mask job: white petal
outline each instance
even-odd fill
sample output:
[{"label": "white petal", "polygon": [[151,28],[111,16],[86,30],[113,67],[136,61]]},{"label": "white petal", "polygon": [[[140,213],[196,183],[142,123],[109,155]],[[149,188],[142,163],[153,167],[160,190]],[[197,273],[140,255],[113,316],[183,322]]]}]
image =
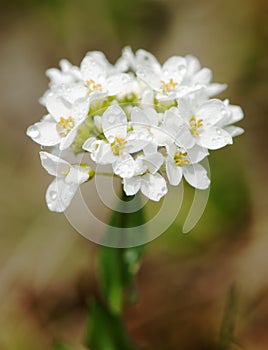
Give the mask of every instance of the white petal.
[{"label": "white petal", "polygon": [[240,128],[241,127],[232,126],[228,126],[223,129],[228,132],[232,137],[235,137],[240,135],[244,133],[244,129]]},{"label": "white petal", "polygon": [[113,96],[120,93],[124,91],[125,87],[125,85],[131,81],[131,78],[129,74],[123,73],[121,74],[114,75],[108,78],[107,78],[105,87],[107,88],[109,97],[110,96]]},{"label": "white petal", "polygon": [[124,178],[123,181],[124,190],[126,194],[126,195],[131,196],[129,195],[134,195],[140,190],[141,184],[141,178],[138,176],[136,176],[132,178]]},{"label": "white petal", "polygon": [[65,179],[66,183],[82,184],[83,183],[88,180],[90,167],[82,167],[78,165],[71,167],[69,172]]},{"label": "white petal", "polygon": [[77,126],[72,129],[66,136],[61,138],[60,147],[59,145],[60,150],[64,150],[68,148],[73,142],[77,134],[77,133],[79,126],[78,124]]},{"label": "white petal", "polygon": [[68,172],[70,168],[70,164],[64,160],[50,153],[41,151],[39,153],[41,161],[41,163],[44,168],[50,175],[57,176],[65,176]]},{"label": "white petal", "polygon": [[173,160],[172,158],[168,158],[166,162],[166,171],[169,182],[171,185],[176,186],[181,182],[182,176],[182,171],[181,167],[175,165]]},{"label": "white petal", "polygon": [[227,86],[227,84],[211,83],[213,84],[208,85],[205,90],[208,96],[208,97],[212,97],[219,94],[225,90],[226,90]]},{"label": "white petal", "polygon": [[159,170],[159,169],[163,163],[164,159],[164,158],[161,153],[156,152],[158,153],[148,154],[140,158],[143,159],[144,164],[151,173],[154,173]]},{"label": "white petal", "polygon": [[85,120],[88,114],[89,108],[89,102],[90,100],[86,98],[87,99],[80,99],[74,102],[71,109],[71,115],[74,119],[76,123],[80,123],[84,120]]},{"label": "white petal", "polygon": [[197,112],[195,113],[195,117],[198,119],[202,119],[202,123],[204,126],[204,128],[212,126],[216,124],[222,119],[224,118],[223,110],[224,112],[225,110],[225,106],[223,102],[219,100],[214,99],[208,101],[204,103],[199,107]]},{"label": "white petal", "polygon": [[85,82],[90,80],[94,80],[96,82],[94,83],[99,83],[100,76],[101,77],[103,77],[106,73],[101,64],[98,64],[98,63],[95,58],[88,55],[82,60],[81,65],[81,72],[82,78]]},{"label": "white petal", "polygon": [[117,160],[117,158],[113,153],[110,144],[102,141],[103,142],[100,142],[98,147],[96,151],[91,155],[93,155],[92,159],[96,161],[97,164],[111,164]]},{"label": "white petal", "polygon": [[210,82],[212,78],[212,74],[211,70],[207,68],[204,68],[202,69],[194,75],[193,79],[195,84],[201,84],[208,85]]},{"label": "white petal", "polygon": [[161,74],[160,70],[159,72],[154,71],[152,68],[145,66],[141,67],[139,67],[136,74],[137,74],[137,77],[148,85],[153,89],[157,91],[160,91],[161,89]]},{"label": "white petal", "polygon": [[134,128],[138,127],[137,128],[146,126],[150,127],[151,126],[157,126],[158,124],[158,113],[152,108],[147,108],[143,110],[137,107],[132,108],[131,118],[131,122]]},{"label": "white petal", "polygon": [[184,57],[177,56],[173,56],[168,59],[163,65],[163,80],[168,83],[170,79],[172,79],[177,83],[181,83],[186,73],[186,61]]},{"label": "white petal", "polygon": [[199,146],[200,145],[195,145],[193,148],[189,149],[186,150],[188,155],[187,155],[189,159],[191,164],[200,162],[201,161],[207,156],[209,155],[209,153],[207,149]]},{"label": "white petal", "polygon": [[57,131],[56,127],[57,123],[53,122],[42,121],[28,127],[26,134],[30,137],[36,142],[41,145],[46,146],[53,146],[59,143],[61,139],[61,138]]},{"label": "white petal", "polygon": [[69,205],[71,201],[78,189],[79,185],[75,184],[69,184],[65,182],[63,178],[56,178],[49,186],[46,193],[46,200],[48,208],[52,211],[57,212],[63,212]]},{"label": "white petal", "polygon": [[221,148],[227,145],[227,144],[231,144],[233,143],[231,135],[226,131],[218,127],[211,127],[210,129],[204,130],[196,140],[197,143],[203,147],[214,150],[217,149]]},{"label": "white petal", "polygon": [[115,174],[123,178],[132,178],[135,174],[135,170],[136,163],[134,159],[129,155],[125,155],[123,156],[118,158],[113,164],[113,169]]},{"label": "white petal", "polygon": [[127,132],[127,118],[124,111],[123,112],[122,108],[116,105],[114,105],[107,108],[102,117],[102,128],[105,136],[108,140],[113,139],[117,137],[125,139]]},{"label": "white petal", "polygon": [[229,105],[228,107],[231,112],[231,116],[229,122],[229,124],[238,122],[244,118],[244,114],[242,108],[239,106],[233,105]]},{"label": "white petal", "polygon": [[49,112],[55,119],[57,122],[62,117],[67,118],[72,115],[71,114],[71,104],[66,101],[65,101],[60,97],[52,93],[50,93],[46,98],[46,107]]},{"label": "white petal", "polygon": [[210,180],[207,175],[207,172],[205,168],[199,164],[195,164],[193,165],[187,165],[183,167],[183,174],[187,182],[192,186],[198,189],[204,189],[208,188],[210,184]]},{"label": "white petal", "polygon": [[99,145],[99,144],[101,141],[96,139],[95,137],[91,137],[87,139],[84,143],[82,147],[85,151],[87,151],[91,153],[91,152],[95,152],[97,149]]},{"label": "white petal", "polygon": [[188,55],[184,58],[186,59],[187,67],[187,75],[191,76],[192,75],[198,71],[200,70],[201,66],[199,61],[196,57],[191,55]]},{"label": "white petal", "polygon": [[159,174],[157,173],[155,174],[147,174],[143,176],[142,175],[141,190],[142,192],[145,196],[154,201],[159,201],[167,192],[167,187],[165,179]]}]

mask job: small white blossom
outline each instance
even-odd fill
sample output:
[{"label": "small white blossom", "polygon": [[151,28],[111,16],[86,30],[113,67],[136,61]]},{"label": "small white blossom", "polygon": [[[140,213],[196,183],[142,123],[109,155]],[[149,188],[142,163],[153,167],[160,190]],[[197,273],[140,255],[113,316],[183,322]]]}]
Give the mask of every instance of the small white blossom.
[{"label": "small white blossom", "polygon": [[78,189],[80,185],[89,179],[90,175],[91,168],[87,166],[72,165],[60,158],[56,156],[46,152],[40,152],[40,157],[42,165],[49,174],[55,177],[54,181],[50,184],[47,190],[46,195],[46,200],[48,208],[52,211],[59,212],[63,212],[69,205],[71,201]]},{"label": "small white blossom", "polygon": [[60,150],[64,150],[70,146],[76,137],[77,131],[83,122],[87,117],[89,108],[89,104],[88,100],[78,100],[73,104],[71,104],[60,97],[51,93],[47,97],[46,102],[46,106],[50,114],[46,116],[39,122],[31,126],[27,130],[27,135],[31,137],[36,142],[43,146],[54,146],[59,144]]}]

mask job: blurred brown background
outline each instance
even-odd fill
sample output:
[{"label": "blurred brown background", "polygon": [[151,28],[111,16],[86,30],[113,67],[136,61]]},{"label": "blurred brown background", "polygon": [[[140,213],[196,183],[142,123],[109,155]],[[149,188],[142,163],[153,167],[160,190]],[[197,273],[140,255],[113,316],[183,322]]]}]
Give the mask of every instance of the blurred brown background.
[{"label": "blurred brown background", "polygon": [[78,350],[83,338],[86,300],[97,291],[96,258],[98,247],[81,236],[70,226],[63,215],[51,213],[47,210],[44,199],[45,189],[51,179],[40,166],[38,154],[39,147],[26,137],[25,132],[28,125],[38,121],[45,111],[37,102],[47,87],[45,70],[58,64],[60,58],[65,57],[76,65],[88,50],[103,50],[113,63],[124,45],[129,44],[135,49],[142,47],[151,51],[162,61],[172,54],[194,54],[200,58],[202,65],[213,69],[215,81],[228,83],[229,89],[221,96],[230,98],[233,104],[242,104],[246,117],[240,125],[246,129],[245,135],[235,141],[234,145],[214,153],[210,158],[212,185],[208,206],[200,222],[189,235],[181,234],[182,219],[187,210],[187,199],[181,215],[167,232],[147,246],[147,254],[138,275],[138,290],[140,297],[137,304],[128,308],[125,315],[130,335],[143,349],[166,350],[216,349],[230,288],[235,285],[236,295],[233,315],[235,319],[233,349],[268,350],[268,198],[267,187],[268,169],[267,164],[268,64],[268,3],[263,0],[207,0],[203,1],[163,0],[100,0],[96,1],[76,0],[1,0],[0,29],[0,108],[1,204],[0,223],[1,231],[0,264],[0,350],[49,350],[55,337],[71,342]]}]

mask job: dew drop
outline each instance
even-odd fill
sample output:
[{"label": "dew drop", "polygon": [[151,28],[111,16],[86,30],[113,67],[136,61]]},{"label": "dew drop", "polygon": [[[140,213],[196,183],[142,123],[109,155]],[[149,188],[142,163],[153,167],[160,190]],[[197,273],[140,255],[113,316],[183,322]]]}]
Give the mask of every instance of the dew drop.
[{"label": "dew drop", "polygon": [[216,131],[218,135],[221,135],[222,133],[220,129],[216,129],[218,130]]},{"label": "dew drop", "polygon": [[114,115],[110,115],[108,118],[109,123],[114,123],[115,121],[115,116]]},{"label": "dew drop", "polygon": [[37,127],[33,125],[34,126],[30,126],[28,129],[27,134],[32,138],[37,138],[40,134],[40,133]]},{"label": "dew drop", "polygon": [[50,194],[49,194],[52,201],[55,201],[57,197],[57,192],[55,191],[51,191]]}]

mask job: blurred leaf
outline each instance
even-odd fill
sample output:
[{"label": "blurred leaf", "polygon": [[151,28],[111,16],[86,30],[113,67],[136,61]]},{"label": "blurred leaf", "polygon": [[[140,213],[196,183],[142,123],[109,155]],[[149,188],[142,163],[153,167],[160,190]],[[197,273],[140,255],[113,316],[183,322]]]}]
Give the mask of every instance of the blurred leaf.
[{"label": "blurred leaf", "polygon": [[135,349],[131,344],[127,337],[121,317],[115,315],[109,311],[106,307],[95,301],[92,303],[89,311],[90,317],[87,328],[85,343],[86,346],[93,350],[133,350]]}]

